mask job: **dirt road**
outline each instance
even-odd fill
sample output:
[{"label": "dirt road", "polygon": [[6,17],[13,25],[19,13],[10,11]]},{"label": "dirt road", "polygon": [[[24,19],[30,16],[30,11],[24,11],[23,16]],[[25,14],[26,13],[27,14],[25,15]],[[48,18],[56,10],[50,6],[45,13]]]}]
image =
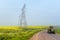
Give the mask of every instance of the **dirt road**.
[{"label": "dirt road", "polygon": [[45,31],[41,31],[43,32],[40,32],[34,35],[30,40],[60,40],[60,35],[58,34],[49,34]]}]

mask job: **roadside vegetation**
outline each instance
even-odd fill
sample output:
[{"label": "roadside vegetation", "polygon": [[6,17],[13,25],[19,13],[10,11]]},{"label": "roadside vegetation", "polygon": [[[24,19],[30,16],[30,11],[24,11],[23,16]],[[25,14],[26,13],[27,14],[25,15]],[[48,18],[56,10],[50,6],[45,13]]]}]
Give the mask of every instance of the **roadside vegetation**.
[{"label": "roadside vegetation", "polygon": [[60,34],[60,28],[57,28],[56,31],[56,33]]},{"label": "roadside vegetation", "polygon": [[1,27],[0,28],[0,40],[29,40],[34,34],[43,30],[47,28],[45,27],[39,26],[41,27],[37,26],[33,26],[35,27],[31,26],[24,28],[14,26],[10,26],[6,27],[7,26],[3,27],[5,26]]}]

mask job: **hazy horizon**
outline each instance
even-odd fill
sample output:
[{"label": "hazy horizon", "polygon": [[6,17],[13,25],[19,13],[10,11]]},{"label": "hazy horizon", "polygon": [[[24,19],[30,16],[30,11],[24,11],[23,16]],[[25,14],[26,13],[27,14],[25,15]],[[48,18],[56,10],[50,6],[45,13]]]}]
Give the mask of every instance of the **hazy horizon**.
[{"label": "hazy horizon", "polygon": [[60,25],[60,0],[25,0],[27,1],[23,0],[0,0],[0,25],[19,25],[18,21],[19,23],[19,14],[20,16],[22,12],[21,11],[22,8],[25,2],[26,5],[26,10],[25,8],[26,12],[26,17],[27,25]]}]

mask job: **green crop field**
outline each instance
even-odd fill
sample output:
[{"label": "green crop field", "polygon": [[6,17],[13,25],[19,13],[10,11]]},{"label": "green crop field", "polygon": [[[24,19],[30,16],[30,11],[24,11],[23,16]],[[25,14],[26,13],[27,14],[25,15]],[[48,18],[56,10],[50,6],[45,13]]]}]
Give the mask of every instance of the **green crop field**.
[{"label": "green crop field", "polygon": [[31,26],[24,28],[23,28],[16,26],[0,26],[0,40],[28,40],[36,33],[47,28],[48,27],[40,26],[41,27],[37,26]]}]

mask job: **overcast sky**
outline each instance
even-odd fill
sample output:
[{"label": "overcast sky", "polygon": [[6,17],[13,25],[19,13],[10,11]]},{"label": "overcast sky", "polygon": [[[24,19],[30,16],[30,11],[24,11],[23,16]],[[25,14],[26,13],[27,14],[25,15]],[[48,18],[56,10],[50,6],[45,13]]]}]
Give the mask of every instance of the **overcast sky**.
[{"label": "overcast sky", "polygon": [[26,6],[26,10],[25,8],[26,12],[26,19],[27,25],[60,25],[60,0],[25,0],[27,1],[23,0],[0,0],[0,25],[18,25],[19,23],[18,24],[19,19],[19,15],[21,15],[22,11],[21,10],[25,2]]}]

